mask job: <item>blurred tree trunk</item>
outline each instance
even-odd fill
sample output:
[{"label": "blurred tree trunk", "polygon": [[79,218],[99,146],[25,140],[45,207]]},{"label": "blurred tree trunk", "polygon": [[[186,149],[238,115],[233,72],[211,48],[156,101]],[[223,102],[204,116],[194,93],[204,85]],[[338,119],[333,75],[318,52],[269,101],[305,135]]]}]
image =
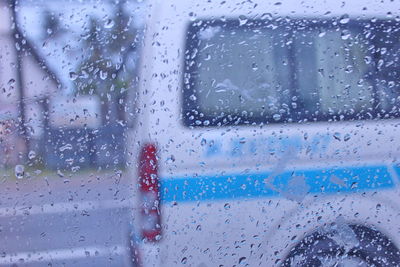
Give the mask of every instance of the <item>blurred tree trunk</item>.
[{"label": "blurred tree trunk", "polygon": [[17,138],[15,146],[16,146],[14,153],[20,154],[20,160],[16,160],[23,164],[27,159],[27,154],[29,147],[29,136],[27,131],[26,120],[26,115],[25,100],[24,81],[22,65],[23,51],[23,37],[18,27],[19,27],[17,19],[16,8],[16,0],[10,0],[11,16],[12,30],[12,34],[16,50],[16,62],[16,85],[18,89],[18,117],[17,121],[18,125],[18,134],[21,138]]}]

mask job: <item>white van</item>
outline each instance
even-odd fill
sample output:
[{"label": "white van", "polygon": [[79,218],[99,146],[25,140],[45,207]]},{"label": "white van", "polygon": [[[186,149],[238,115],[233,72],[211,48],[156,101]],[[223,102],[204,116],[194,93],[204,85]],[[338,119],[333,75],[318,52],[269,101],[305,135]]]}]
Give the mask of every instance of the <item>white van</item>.
[{"label": "white van", "polygon": [[180,0],[176,1],[151,1],[141,60],[138,92],[134,95],[135,121],[129,137],[131,156],[131,177],[136,180],[137,198],[133,226],[137,233],[142,262],[146,266],[400,266],[400,192],[398,187],[400,144],[400,3],[396,1],[277,0],[217,1]]}]

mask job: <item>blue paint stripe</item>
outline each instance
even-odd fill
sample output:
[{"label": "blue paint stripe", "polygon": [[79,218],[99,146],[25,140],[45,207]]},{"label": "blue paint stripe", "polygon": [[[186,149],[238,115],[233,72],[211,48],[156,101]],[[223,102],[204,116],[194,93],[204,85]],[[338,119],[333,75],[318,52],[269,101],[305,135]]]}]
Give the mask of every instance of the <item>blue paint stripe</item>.
[{"label": "blue paint stripe", "polygon": [[400,179],[400,165],[398,164],[397,164],[393,166],[395,167],[394,168],[398,178]]},{"label": "blue paint stripe", "polygon": [[[385,166],[369,166],[367,167],[354,167],[334,169],[318,170],[306,170],[291,172],[285,172],[275,177],[269,177],[271,173],[269,172],[258,174],[236,174],[216,176],[204,176],[185,178],[167,178],[161,179],[161,197],[163,202],[180,201],[197,201],[227,199],[264,197],[273,197],[293,195],[298,195],[303,193],[324,194],[331,194],[347,192],[355,192],[384,189],[393,187],[394,183],[390,174]],[[268,186],[263,182],[267,177],[273,186]]]}]

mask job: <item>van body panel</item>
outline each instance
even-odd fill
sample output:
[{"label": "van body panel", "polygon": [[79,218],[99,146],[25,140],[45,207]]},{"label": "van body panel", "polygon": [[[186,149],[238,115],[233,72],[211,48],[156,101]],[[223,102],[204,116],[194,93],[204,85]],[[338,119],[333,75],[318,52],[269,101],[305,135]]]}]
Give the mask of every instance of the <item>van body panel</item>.
[{"label": "van body panel", "polygon": [[[245,262],[249,267],[261,263],[269,266],[280,265],[295,243],[317,228],[324,227],[341,218],[347,222],[370,225],[385,233],[400,247],[399,230],[395,222],[399,219],[398,199],[400,132],[398,119],[306,122],[300,123],[272,123],[249,125],[202,127],[186,126],[183,121],[183,78],[188,24],[205,19],[254,19],[299,18],[304,19],[319,18],[330,19],[347,15],[351,20],[388,19],[395,15],[387,14],[399,8],[394,2],[366,1],[326,1],[322,4],[315,1],[251,1],[247,2],[237,1],[156,1],[150,3],[152,10],[147,25],[141,61],[139,90],[135,105],[137,109],[137,120],[129,138],[132,154],[130,176],[137,178],[138,152],[145,143],[155,144],[158,150],[162,227],[163,234],[160,241],[154,244],[158,255],[142,259],[145,266],[172,266],[176,265],[203,266],[231,266]],[[140,220],[134,223],[136,229],[140,229]]]}]

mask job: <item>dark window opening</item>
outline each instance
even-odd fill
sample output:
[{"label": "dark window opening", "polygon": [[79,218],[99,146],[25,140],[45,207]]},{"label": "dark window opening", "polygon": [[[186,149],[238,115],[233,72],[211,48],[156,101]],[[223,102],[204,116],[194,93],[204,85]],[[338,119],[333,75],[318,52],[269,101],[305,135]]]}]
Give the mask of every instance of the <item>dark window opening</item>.
[{"label": "dark window opening", "polygon": [[387,118],[395,118],[399,116],[400,88],[399,82],[400,56],[400,23],[380,20],[350,21],[344,24],[337,19],[326,20],[300,19],[289,19],[279,18],[271,21],[250,20],[244,25],[238,20],[216,21],[195,21],[188,27],[183,84],[183,117],[185,126],[211,126],[321,121],[357,120]]}]

